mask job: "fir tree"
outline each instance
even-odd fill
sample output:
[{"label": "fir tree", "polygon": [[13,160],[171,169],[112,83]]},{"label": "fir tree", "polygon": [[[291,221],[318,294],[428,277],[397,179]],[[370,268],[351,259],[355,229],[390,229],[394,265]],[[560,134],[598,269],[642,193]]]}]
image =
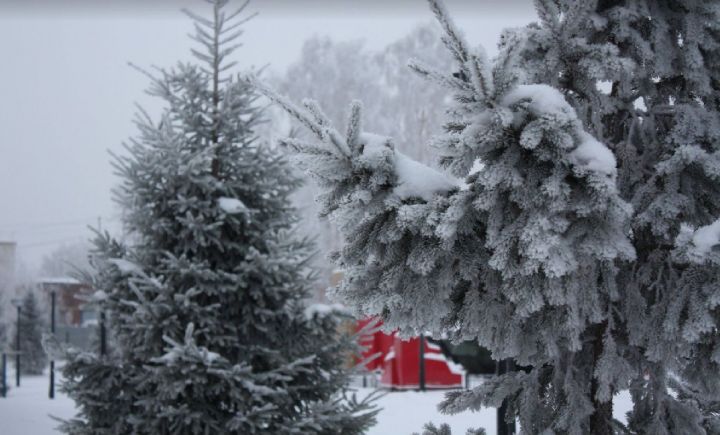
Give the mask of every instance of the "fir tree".
[{"label": "fir tree", "polygon": [[[451,413],[507,403],[525,433],[584,434],[720,434],[718,421],[720,344],[718,302],[720,293],[720,161],[720,3],[716,1],[611,1],[536,0],[540,23],[503,32],[498,57],[490,62],[481,49],[470,49],[439,0],[429,2],[445,32],[443,40],[456,61],[456,71],[450,76],[411,62],[414,71],[445,86],[454,96],[444,134],[434,140],[443,174],[412,160],[395,150],[392,139],[362,132],[360,103],[353,104],[346,135],[333,128],[311,100],[302,109],[253,80],[258,88],[306,125],[319,139],[313,142],[290,139],[284,142],[326,191],[321,198],[325,212],[334,216],[348,242],[335,257],[347,275],[336,295],[363,314],[381,316],[386,327],[407,334],[426,332],[459,340],[472,339],[491,350],[496,359],[511,358],[528,370],[505,374],[471,391],[450,393],[440,409]],[[626,426],[613,419],[613,395],[629,388],[634,404]]]},{"label": "fir tree", "polygon": [[105,355],[65,349],[64,389],[80,407],[77,418],[64,424],[62,430],[75,434],[361,434],[373,421],[374,411],[367,400],[359,402],[345,394],[348,372],[342,367],[348,352],[357,350],[349,337],[338,337],[337,328],[343,313],[325,306],[305,306],[314,278],[307,265],[313,249],[311,243],[294,235],[295,216],[288,197],[299,183],[281,155],[258,142],[252,130],[263,118],[254,93],[245,83],[231,78],[227,71],[235,64],[227,59],[237,46],[246,3],[233,13],[226,12],[226,0],[214,0],[211,20],[186,12],[194,19],[198,49],[192,51],[201,65],[183,64],[152,77],[151,94],[163,98],[166,107],[158,124],[142,111],[136,121],[140,134],[126,146],[127,155],[113,160],[122,183],[114,193],[124,212],[124,224],[132,242],[126,245],[102,233],[96,238],[96,305],[106,313],[117,349]]},{"label": "fir tree", "polygon": [[[46,325],[43,314],[34,291],[27,289],[22,299],[20,309],[19,332],[21,357],[21,374],[26,375],[41,375],[47,365],[48,359],[42,345],[42,337],[46,329]],[[18,332],[16,326],[12,336],[15,337]]]}]

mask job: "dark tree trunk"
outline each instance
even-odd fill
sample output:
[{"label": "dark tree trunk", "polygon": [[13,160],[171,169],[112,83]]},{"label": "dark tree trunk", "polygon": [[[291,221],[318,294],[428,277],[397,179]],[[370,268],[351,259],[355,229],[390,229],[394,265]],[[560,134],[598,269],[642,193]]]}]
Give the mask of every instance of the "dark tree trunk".
[{"label": "dark tree trunk", "polygon": [[[597,381],[593,376],[591,386],[591,397],[594,411],[590,418],[590,435],[613,435],[612,423],[613,421],[613,406],[612,399],[606,402],[600,402],[596,397],[599,386]],[[594,326],[592,347],[593,363],[593,373],[597,363],[603,352],[603,337],[607,328],[607,321]]]}]

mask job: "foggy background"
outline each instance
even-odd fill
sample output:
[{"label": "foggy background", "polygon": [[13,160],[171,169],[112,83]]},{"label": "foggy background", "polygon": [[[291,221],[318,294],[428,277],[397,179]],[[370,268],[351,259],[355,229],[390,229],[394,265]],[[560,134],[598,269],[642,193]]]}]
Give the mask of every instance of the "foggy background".
[{"label": "foggy background", "polygon": [[[121,211],[114,205],[110,191],[117,181],[110,166],[108,150],[122,152],[121,143],[136,132],[132,123],[136,102],[156,115],[162,105],[143,93],[150,81],[128,65],[128,61],[142,67],[171,67],[179,61],[190,60],[192,22],[179,10],[184,7],[206,16],[210,7],[201,1],[56,1],[0,0],[0,44],[2,59],[0,87],[0,241],[17,241],[17,261],[22,274],[35,274],[45,256],[56,249],[89,239],[88,225],[119,232]],[[243,46],[233,58],[239,61],[236,71],[267,65],[266,77],[285,78],[287,68],[299,60],[304,41],[315,36],[327,36],[334,42],[363,40],[366,51],[378,51],[434,19],[423,0],[389,1],[254,0],[247,11],[260,13],[244,26]],[[472,1],[448,0],[446,5],[471,44],[482,44],[492,57],[502,28],[522,26],[536,19],[531,0],[503,1],[480,0]],[[392,136],[393,131],[379,131]]]}]

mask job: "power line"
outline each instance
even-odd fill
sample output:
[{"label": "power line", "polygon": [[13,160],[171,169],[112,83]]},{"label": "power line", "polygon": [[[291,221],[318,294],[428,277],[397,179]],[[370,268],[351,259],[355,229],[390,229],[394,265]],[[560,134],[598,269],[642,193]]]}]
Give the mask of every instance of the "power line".
[{"label": "power line", "polygon": [[[76,236],[62,239],[58,239],[50,241],[38,242],[25,244],[20,242],[17,246],[19,250],[38,247],[48,246],[61,244],[69,242],[78,242],[85,237],[77,234]],[[84,240],[88,242],[89,238],[86,238]]]},{"label": "power line", "polygon": [[[50,221],[30,223],[26,222],[21,223],[7,224],[0,225],[0,230],[7,231],[26,229],[32,230],[55,227],[82,225],[89,225],[97,222],[98,216],[93,216],[87,218],[63,221]],[[106,221],[116,221],[121,217],[116,215],[117,216],[99,216]]]}]

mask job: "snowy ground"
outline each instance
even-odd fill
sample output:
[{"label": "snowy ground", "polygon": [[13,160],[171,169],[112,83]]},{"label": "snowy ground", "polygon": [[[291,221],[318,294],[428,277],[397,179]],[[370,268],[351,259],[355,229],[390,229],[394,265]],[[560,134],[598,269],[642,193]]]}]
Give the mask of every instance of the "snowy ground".
[{"label": "snowy ground", "polygon": [[47,376],[27,377],[21,378],[21,387],[15,387],[15,378],[13,373],[8,373],[8,382],[10,389],[6,398],[0,397],[0,432],[4,435],[42,435],[59,433],[53,429],[59,424],[51,416],[66,418],[72,417],[75,412],[74,402],[56,390],[56,397],[53,401],[48,398],[49,381]]},{"label": "snowy ground", "polygon": [[[491,435],[495,433],[495,409],[484,409],[477,413],[465,413],[453,416],[441,415],[436,409],[436,404],[442,400],[444,393],[440,391],[425,392],[407,391],[405,392],[390,392],[379,400],[379,404],[383,409],[379,415],[377,425],[370,430],[369,435],[409,435],[414,432],[420,432],[425,422],[448,423],[452,428],[454,434],[463,435],[468,427],[483,427]],[[7,398],[0,398],[0,432],[4,435],[45,435],[56,434],[57,421],[50,417],[69,418],[74,414],[74,404],[70,399],[58,392],[54,400],[48,399],[48,376],[22,378],[20,388],[14,388],[14,377],[8,376],[12,386]],[[630,401],[628,394],[622,394],[616,398],[615,405],[616,416],[621,417],[629,409]],[[369,389],[360,389],[360,394],[370,393]]]}]

